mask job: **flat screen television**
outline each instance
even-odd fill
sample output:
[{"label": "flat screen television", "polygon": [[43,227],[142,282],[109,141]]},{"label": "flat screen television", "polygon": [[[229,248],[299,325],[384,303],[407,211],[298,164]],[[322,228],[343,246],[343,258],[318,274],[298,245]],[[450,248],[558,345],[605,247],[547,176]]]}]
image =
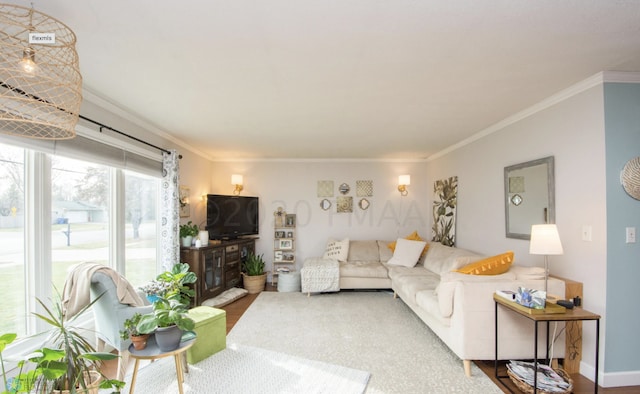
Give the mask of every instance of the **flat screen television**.
[{"label": "flat screen television", "polygon": [[215,240],[232,239],[244,236],[259,235],[259,202],[258,197],[207,194],[207,219],[206,230],[208,230],[210,239]]}]

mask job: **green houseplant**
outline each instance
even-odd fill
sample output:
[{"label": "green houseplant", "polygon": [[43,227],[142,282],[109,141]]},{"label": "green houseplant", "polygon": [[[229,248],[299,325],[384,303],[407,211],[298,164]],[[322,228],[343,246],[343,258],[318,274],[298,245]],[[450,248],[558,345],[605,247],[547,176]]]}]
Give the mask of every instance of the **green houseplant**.
[{"label": "green houseplant", "polygon": [[[37,364],[44,373],[35,380],[36,392],[47,393],[66,392],[77,393],[87,392],[91,388],[98,388],[113,389],[116,393],[124,386],[125,382],[107,378],[99,371],[102,361],[111,360],[117,358],[115,354],[103,352],[97,352],[82,334],[82,330],[75,325],[77,318],[89,309],[97,300],[92,301],[73,317],[67,318],[58,292],[57,297],[53,300],[51,308],[39,299],[35,299],[45,313],[34,313],[34,315],[49,325],[50,329],[39,335],[45,335],[43,354],[29,360]],[[58,369],[65,372],[61,374],[53,373]],[[51,374],[41,369],[44,365]]]},{"label": "green houseplant", "polygon": [[188,331],[193,330],[195,323],[187,314],[188,310],[188,306],[180,301],[179,296],[174,295],[170,298],[159,297],[153,304],[153,312],[143,315],[136,327],[138,332],[148,334],[155,332],[156,341],[161,351],[170,351],[178,348],[183,331]]},{"label": "green houseplant", "polygon": [[267,275],[264,271],[265,263],[262,255],[257,255],[253,253],[249,253],[249,254],[243,263],[242,268],[243,283],[246,290],[251,294],[259,293],[263,291],[266,283]]},{"label": "green houseplant", "polygon": [[120,331],[120,337],[123,339],[130,339],[133,345],[136,350],[141,350],[145,348],[150,334],[142,333],[138,332],[137,325],[143,316],[139,313],[135,313],[131,318],[125,320],[123,324],[124,325],[124,329]]},{"label": "green houseplant", "polygon": [[198,235],[199,231],[198,226],[190,221],[186,224],[180,225],[179,230],[179,236],[182,242],[182,246],[187,247],[191,246],[193,238]]}]

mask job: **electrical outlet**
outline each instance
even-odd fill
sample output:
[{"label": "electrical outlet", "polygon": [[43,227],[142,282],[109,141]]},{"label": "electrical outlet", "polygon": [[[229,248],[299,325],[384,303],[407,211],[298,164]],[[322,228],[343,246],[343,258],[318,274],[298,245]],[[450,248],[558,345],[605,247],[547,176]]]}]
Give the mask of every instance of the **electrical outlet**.
[{"label": "electrical outlet", "polygon": [[636,228],[634,227],[627,227],[626,230],[626,243],[635,243],[636,241]]},{"label": "electrical outlet", "polygon": [[588,225],[583,225],[582,228],[582,240],[584,241],[591,242],[592,240],[592,226]]}]

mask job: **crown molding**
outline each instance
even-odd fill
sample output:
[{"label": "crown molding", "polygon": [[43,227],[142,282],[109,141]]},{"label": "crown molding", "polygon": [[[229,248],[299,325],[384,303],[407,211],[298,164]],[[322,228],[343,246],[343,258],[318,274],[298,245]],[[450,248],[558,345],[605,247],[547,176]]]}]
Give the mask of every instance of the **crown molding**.
[{"label": "crown molding", "polygon": [[198,155],[207,160],[212,160],[210,156],[178,139],[151,123],[142,119],[140,116],[135,115],[87,88],[83,86],[83,98],[99,107],[116,115],[144,129],[145,130],[189,151]]}]

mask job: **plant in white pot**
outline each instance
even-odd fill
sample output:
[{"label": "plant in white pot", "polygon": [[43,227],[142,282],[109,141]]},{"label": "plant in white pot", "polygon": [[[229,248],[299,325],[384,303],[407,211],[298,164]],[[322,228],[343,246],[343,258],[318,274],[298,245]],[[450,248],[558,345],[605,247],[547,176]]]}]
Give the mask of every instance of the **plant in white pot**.
[{"label": "plant in white pot", "polygon": [[264,290],[268,273],[264,272],[265,264],[262,255],[257,255],[253,253],[250,253],[244,262],[242,268],[243,284],[245,289],[251,294],[259,293]]},{"label": "plant in white pot", "polygon": [[199,234],[199,229],[197,225],[192,223],[190,220],[187,224],[180,225],[179,230],[179,234],[181,241],[182,246],[186,247],[190,247],[192,244],[193,238]]}]

